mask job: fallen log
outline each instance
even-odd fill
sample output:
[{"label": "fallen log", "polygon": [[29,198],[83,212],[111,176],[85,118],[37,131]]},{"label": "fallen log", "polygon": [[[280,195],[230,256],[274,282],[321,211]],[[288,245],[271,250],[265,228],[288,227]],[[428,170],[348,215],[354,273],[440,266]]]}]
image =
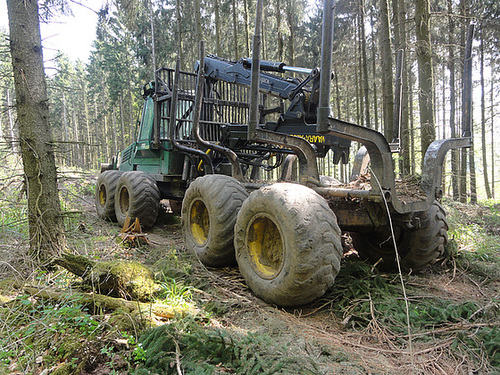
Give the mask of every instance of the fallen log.
[{"label": "fallen log", "polygon": [[132,314],[139,313],[144,316],[153,315],[159,319],[168,319],[176,317],[183,317],[187,312],[194,313],[193,309],[181,306],[171,306],[159,303],[148,303],[126,300],[122,298],[118,298],[95,293],[69,292],[60,291],[54,288],[42,288],[31,286],[27,286],[23,288],[24,292],[35,298],[41,298],[61,302],[66,302],[70,300],[81,304],[96,311],[111,312],[109,311],[119,310],[125,313]]},{"label": "fallen log", "polygon": [[140,263],[131,261],[121,261],[117,260],[97,262],[80,255],[65,254],[61,257],[53,260],[53,264],[56,264],[66,269],[73,274],[82,278],[82,285],[84,288],[103,295],[122,298],[127,300],[150,301],[153,295],[159,288],[155,281],[153,272],[148,268]]}]

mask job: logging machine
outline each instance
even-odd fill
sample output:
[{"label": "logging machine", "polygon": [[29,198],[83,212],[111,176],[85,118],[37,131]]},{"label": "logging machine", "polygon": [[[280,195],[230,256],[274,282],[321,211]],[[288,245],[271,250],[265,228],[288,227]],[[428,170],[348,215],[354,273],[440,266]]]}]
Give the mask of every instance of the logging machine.
[{"label": "logging machine", "polygon": [[[448,227],[444,209],[439,203],[441,196],[442,166],[446,152],[451,149],[472,146],[470,131],[465,137],[434,141],[426,151],[420,183],[411,187],[415,193],[408,195],[409,181],[397,182],[393,156],[404,148],[399,138],[401,103],[401,65],[398,64],[394,129],[395,139],[389,141],[378,131],[333,118],[330,108],[331,58],[333,27],[332,0],[325,0],[321,66],[313,69],[292,67],[280,62],[261,61],[259,51],[262,15],[262,0],[257,0],[253,57],[230,61],[204,53],[203,43],[200,44],[200,57],[193,72],[180,71],[178,61],[175,68],[161,68],[155,74],[155,79],[143,87],[144,102],[137,140],[102,167],[96,189],[96,205],[99,216],[123,224],[127,218],[138,219],[143,228],[154,226],[162,200],[168,200],[173,211],[180,211],[186,245],[205,266],[218,267],[236,263],[247,283],[256,295],[268,302],[282,306],[294,306],[309,303],[331,287],[339,270],[342,254],[341,231],[349,233],[360,256],[388,268],[394,268],[399,260],[403,269],[417,271],[434,262],[444,254]],[[317,159],[330,155],[326,160],[337,164],[352,161],[351,182],[343,185],[330,178],[319,175]],[[350,156],[349,151],[355,149],[357,154]]]}]

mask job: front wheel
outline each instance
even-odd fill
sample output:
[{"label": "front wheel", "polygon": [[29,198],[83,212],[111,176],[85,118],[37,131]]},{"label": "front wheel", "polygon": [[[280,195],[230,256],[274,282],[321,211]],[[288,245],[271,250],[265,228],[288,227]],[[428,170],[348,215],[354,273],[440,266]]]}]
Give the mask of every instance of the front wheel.
[{"label": "front wheel", "polygon": [[[418,271],[435,262],[444,255],[446,245],[448,240],[448,236],[447,232],[449,228],[445,210],[438,202],[434,202],[428,211],[422,213],[418,216],[420,220],[420,225],[419,229],[413,231],[409,231],[396,227],[395,232],[396,241],[402,269],[406,271]],[[380,267],[387,270],[397,270],[397,262],[392,237],[389,229],[384,231],[375,233],[351,233],[354,247],[362,258],[365,258],[375,263],[381,260]]]},{"label": "front wheel", "polygon": [[187,247],[192,250],[204,265],[214,267],[220,267],[235,263],[233,241],[236,216],[244,200],[248,197],[248,193],[245,189],[237,180],[230,176],[213,174],[200,177],[191,183],[185,194],[183,201],[181,214],[183,231]]},{"label": "front wheel", "polygon": [[256,295],[267,302],[282,306],[296,306],[308,303],[324,294],[328,288],[332,286],[339,269],[342,255],[341,234],[335,214],[331,210],[324,198],[305,186],[288,183],[278,183],[260,189],[252,193],[244,203],[238,215],[235,230],[235,242],[236,256],[240,271],[249,286]]},{"label": "front wheel", "polygon": [[128,216],[132,221],[138,218],[140,223],[143,228],[148,228],[154,225],[159,211],[160,193],[155,181],[151,176],[144,172],[140,171],[131,171],[123,173],[120,178],[117,185],[115,197],[115,211],[117,220],[120,225],[124,224]]}]

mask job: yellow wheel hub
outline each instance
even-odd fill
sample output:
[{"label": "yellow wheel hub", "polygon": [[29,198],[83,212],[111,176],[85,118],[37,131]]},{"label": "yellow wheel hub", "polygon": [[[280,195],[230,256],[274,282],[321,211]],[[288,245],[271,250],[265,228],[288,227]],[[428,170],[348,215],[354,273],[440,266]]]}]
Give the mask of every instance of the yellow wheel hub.
[{"label": "yellow wheel hub", "polygon": [[99,189],[99,193],[98,197],[99,203],[102,207],[103,206],[106,204],[107,193],[106,195],[106,189],[104,185],[101,185]]},{"label": "yellow wheel hub", "polygon": [[284,262],[284,249],[281,232],[275,222],[268,217],[263,215],[257,217],[251,222],[247,236],[247,244],[252,265],[256,273],[263,278],[268,279],[273,279],[281,272]]},{"label": "yellow wheel hub", "polygon": [[207,208],[204,203],[200,200],[196,200],[191,206],[190,213],[189,218],[190,216],[190,230],[194,239],[199,245],[203,245],[207,240],[209,235],[210,223],[209,214]]}]

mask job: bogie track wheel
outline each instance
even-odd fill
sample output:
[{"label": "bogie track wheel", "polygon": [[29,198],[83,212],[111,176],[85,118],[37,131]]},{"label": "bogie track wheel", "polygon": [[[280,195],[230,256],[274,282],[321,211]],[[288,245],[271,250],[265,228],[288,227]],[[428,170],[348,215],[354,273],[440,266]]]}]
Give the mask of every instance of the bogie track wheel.
[{"label": "bogie track wheel", "polygon": [[[394,228],[396,243],[402,269],[406,271],[418,271],[435,262],[444,255],[445,249],[448,239],[448,223],[445,210],[438,202],[434,202],[428,211],[419,214],[420,223],[420,227],[412,232],[398,227]],[[397,270],[397,264],[393,241],[389,227],[387,230],[375,233],[351,233],[354,246],[361,258],[367,259],[374,263],[378,262],[381,258],[380,268],[387,270]]]},{"label": "bogie track wheel", "polygon": [[237,214],[244,200],[248,197],[248,193],[238,181],[230,176],[213,174],[200,177],[192,182],[186,192],[182,205],[181,216],[184,235],[187,247],[192,250],[204,265],[214,267],[226,266],[235,263],[233,239],[234,235],[234,227]]},{"label": "bogie track wheel", "polygon": [[108,170],[101,173],[98,178],[96,186],[95,198],[96,204],[96,209],[98,216],[102,219],[113,221],[116,221],[115,206],[115,193],[118,181],[123,173],[122,171],[114,170]]},{"label": "bogie track wheel", "polygon": [[282,306],[296,306],[308,303],[324,294],[328,288],[332,286],[339,269],[342,255],[341,234],[335,215],[326,202],[320,195],[305,186],[288,183],[277,183],[260,189],[252,193],[244,203],[238,215],[235,231],[235,241],[236,257],[240,271],[254,293],[267,302]]},{"label": "bogie track wheel", "polygon": [[138,218],[142,228],[149,228],[154,225],[158,215],[159,210],[160,194],[155,180],[147,173],[140,171],[129,171],[123,173],[118,182],[115,195],[115,207],[116,217],[119,224],[123,225],[127,217],[130,217],[131,222]]}]

